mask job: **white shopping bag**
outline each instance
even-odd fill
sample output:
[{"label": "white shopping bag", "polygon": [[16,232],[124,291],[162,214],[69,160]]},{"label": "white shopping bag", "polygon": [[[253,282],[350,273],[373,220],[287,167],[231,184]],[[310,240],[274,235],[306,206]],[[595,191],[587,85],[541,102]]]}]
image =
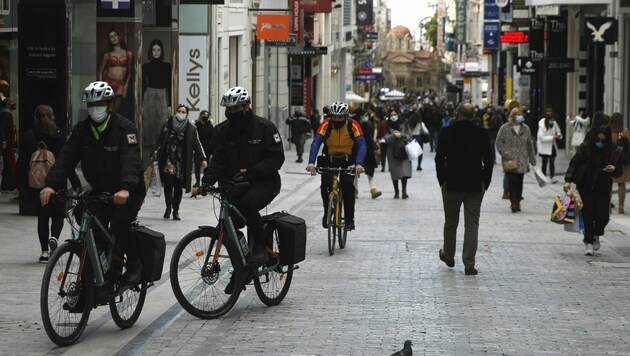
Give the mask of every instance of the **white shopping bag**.
[{"label": "white shopping bag", "polygon": [[540,187],[543,187],[549,183],[549,179],[546,177],[538,166],[533,166],[533,171],[536,178],[537,182]]},{"label": "white shopping bag", "polygon": [[151,176],[150,189],[152,194],[157,197],[161,196],[161,192],[162,184],[159,172],[159,166],[157,161],[156,161],[154,162],[153,163],[153,171]]},{"label": "white shopping bag", "polygon": [[405,145],[405,149],[409,160],[412,161],[416,160],[419,156],[423,154],[423,151],[419,143],[414,139],[413,140]]}]

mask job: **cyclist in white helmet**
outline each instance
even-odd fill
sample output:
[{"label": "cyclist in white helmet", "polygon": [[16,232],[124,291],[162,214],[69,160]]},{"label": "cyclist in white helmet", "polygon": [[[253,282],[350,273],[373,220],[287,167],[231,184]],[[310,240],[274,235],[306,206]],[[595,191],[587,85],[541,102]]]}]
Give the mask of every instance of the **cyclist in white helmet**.
[{"label": "cyclist in white helmet", "polygon": [[[80,162],[84,177],[91,187],[91,194],[111,193],[114,204],[104,204],[93,212],[106,227],[109,223],[112,232],[116,236],[127,256],[127,271],[123,277],[124,284],[134,286],[140,282],[142,269],[134,237],[129,228],[139,212],[146,193],[143,177],[143,168],[139,142],[136,129],[132,122],[112,110],[112,100],[115,94],[111,87],[106,82],[98,81],[92,83],[85,88],[82,100],[87,103],[89,116],[75,125],[71,135],[50,169],[45,181],[46,186],[40,193],[41,204],[46,205],[55,191],[65,189],[67,178]],[[57,241],[51,239],[50,244],[51,251],[57,247]]]},{"label": "cyclist in white helmet", "polygon": [[[251,99],[247,90],[242,87],[235,87],[228,90],[223,96],[220,104],[224,107],[227,120],[220,123],[214,128],[212,139],[214,149],[212,157],[202,180],[204,186],[213,186],[217,181],[220,185],[232,182],[248,182],[249,186],[244,190],[238,191],[229,198],[230,202],[237,207],[247,220],[249,238],[254,238],[254,249],[250,260],[257,263],[265,263],[269,257],[266,250],[261,217],[259,211],[267,206],[280,192],[281,180],[278,172],[285,159],[281,137],[276,127],[271,121],[255,115],[250,107]],[[231,294],[235,284],[229,283],[225,290],[226,294]]]},{"label": "cyclist in white helmet", "polygon": [[[359,122],[349,117],[349,107],[347,103],[338,101],[333,103],[329,109],[329,115],[324,120],[316,132],[311,146],[308,164],[306,170],[312,173],[316,172],[316,159],[319,166],[345,167],[355,165],[355,170],[357,177],[365,171],[363,166],[366,154],[366,142]],[[354,230],[354,214],[355,196],[354,177],[347,174],[341,174],[340,183],[343,194],[345,226],[345,230]],[[324,217],[322,221],[322,226],[327,229],[326,212],[329,192],[332,187],[332,177],[324,174],[321,177],[321,194],[324,207]],[[322,142],[324,145],[323,156],[317,157]]]}]

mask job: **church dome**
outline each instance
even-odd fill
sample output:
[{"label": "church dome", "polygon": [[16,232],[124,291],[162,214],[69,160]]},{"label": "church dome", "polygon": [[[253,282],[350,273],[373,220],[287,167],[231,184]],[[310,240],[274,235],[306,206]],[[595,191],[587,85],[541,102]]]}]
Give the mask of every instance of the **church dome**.
[{"label": "church dome", "polygon": [[411,32],[410,31],[407,27],[400,25],[395,27],[390,30],[389,35],[393,35],[402,36],[408,35],[411,36]]}]

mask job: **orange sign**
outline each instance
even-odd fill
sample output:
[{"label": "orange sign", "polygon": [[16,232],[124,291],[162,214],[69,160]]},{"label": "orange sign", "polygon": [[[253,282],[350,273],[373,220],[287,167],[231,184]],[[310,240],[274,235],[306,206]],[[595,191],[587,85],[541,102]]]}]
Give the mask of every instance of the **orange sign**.
[{"label": "orange sign", "polygon": [[257,28],[256,35],[259,40],[289,40],[289,14],[257,14]]}]

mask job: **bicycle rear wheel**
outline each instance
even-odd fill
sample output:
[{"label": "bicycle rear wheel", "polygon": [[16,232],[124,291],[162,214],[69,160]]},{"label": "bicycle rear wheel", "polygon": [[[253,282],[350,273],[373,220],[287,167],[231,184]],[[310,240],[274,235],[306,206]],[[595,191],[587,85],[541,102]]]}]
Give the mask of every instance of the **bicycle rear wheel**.
[{"label": "bicycle rear wheel", "polygon": [[327,213],[328,235],[328,246],[329,256],[334,254],[337,233],[336,220],[337,212],[336,214],[337,200],[337,195],[329,195],[329,199]]},{"label": "bicycle rear wheel", "polygon": [[[180,241],[174,250],[170,265],[170,278],[173,291],[180,305],[191,314],[199,318],[210,319],[220,317],[229,311],[235,304],[242,290],[243,272],[242,261],[237,247],[229,237],[225,236],[220,247],[219,245],[219,231],[212,228],[200,228],[189,233]],[[225,290],[231,279],[234,279],[234,287],[231,294],[226,294]],[[218,256],[217,261],[213,263],[215,254]]]},{"label": "bicycle rear wheel", "polygon": [[42,282],[40,298],[40,303],[42,319],[45,330],[50,339],[56,344],[63,347],[74,344],[81,336],[87,324],[91,310],[90,302],[93,298],[94,286],[89,277],[90,262],[86,259],[82,276],[79,276],[83,249],[81,245],[64,243],[54,251],[45,269]]},{"label": "bicycle rear wheel", "polygon": [[[122,329],[125,329],[133,326],[139,317],[144,305],[146,294],[145,284],[140,284],[132,288],[128,289],[121,294],[116,296],[112,295],[109,300],[109,306],[112,318],[117,326]],[[123,269],[114,275],[121,276],[126,272],[123,267],[119,266],[114,268]],[[120,287],[120,281],[117,286],[114,290]]]},{"label": "bicycle rear wheel", "polygon": [[256,275],[254,278],[254,283],[255,289],[260,300],[265,304],[269,306],[278,305],[285,297],[289,289],[292,280],[293,270],[293,264],[284,267],[279,264],[279,239],[278,230],[274,228],[273,233],[272,253],[273,257],[264,265],[259,267],[256,272],[263,270],[276,265],[273,269],[260,276]]}]

